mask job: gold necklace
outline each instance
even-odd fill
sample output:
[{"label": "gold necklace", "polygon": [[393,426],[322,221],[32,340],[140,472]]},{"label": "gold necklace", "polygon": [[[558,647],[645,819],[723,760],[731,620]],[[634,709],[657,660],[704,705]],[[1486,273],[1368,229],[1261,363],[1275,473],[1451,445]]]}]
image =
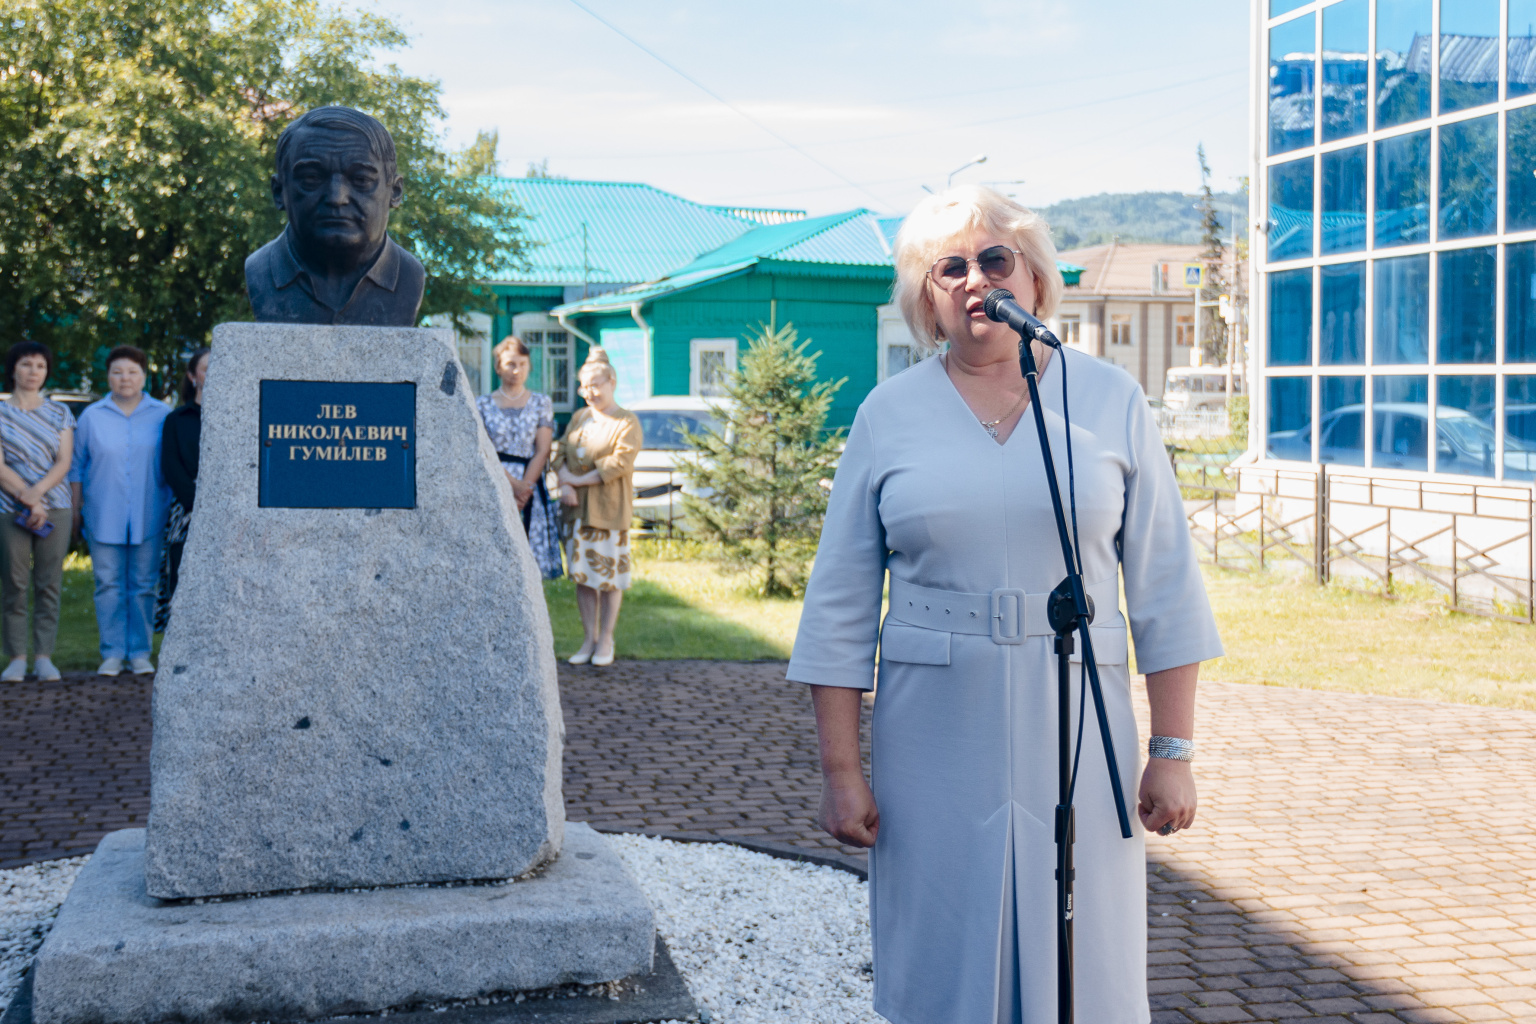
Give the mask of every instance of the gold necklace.
[{"label": "gold necklace", "polygon": [[988,434],[996,441],[999,437],[999,425],[1014,414],[1027,400],[1028,392],[1018,398],[1012,407],[1000,417],[991,421],[981,421],[981,424]]}]

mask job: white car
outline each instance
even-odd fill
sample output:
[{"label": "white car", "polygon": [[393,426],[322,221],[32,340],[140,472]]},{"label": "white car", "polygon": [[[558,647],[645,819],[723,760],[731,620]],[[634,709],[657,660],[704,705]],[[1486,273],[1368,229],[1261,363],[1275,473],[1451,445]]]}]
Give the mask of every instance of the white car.
[{"label": "white car", "polygon": [[679,524],[684,515],[682,492],[697,493],[677,468],[679,455],[690,449],[683,435],[685,430],[695,433],[721,430],[722,423],[715,410],[729,410],[733,403],[729,398],[704,398],[692,396],[657,396],[628,404],[626,408],[639,418],[644,437],[643,448],[636,460],[634,476],[634,513],[637,527],[653,529]]}]

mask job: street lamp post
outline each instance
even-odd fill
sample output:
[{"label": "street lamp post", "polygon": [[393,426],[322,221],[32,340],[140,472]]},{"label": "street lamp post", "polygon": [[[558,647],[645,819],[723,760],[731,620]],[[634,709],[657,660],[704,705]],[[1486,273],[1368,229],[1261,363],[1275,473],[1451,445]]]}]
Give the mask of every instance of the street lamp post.
[{"label": "street lamp post", "polygon": [[952,185],[953,179],[957,174],[969,168],[986,162],[988,158],[986,154],[978,154],[969,161],[953,171],[949,173],[946,184],[946,188]]}]

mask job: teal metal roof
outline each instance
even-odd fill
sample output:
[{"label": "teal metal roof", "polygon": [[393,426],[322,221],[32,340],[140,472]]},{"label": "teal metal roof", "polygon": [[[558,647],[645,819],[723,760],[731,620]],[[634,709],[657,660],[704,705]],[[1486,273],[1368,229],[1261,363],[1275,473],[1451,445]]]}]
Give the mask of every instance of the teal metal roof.
[{"label": "teal metal roof", "polygon": [[702,205],[644,184],[553,179],[496,178],[493,186],[509,194],[530,217],[523,230],[537,244],[527,253],[528,267],[503,266],[492,276],[493,283],[624,284],[654,280],[694,258],[756,228],[761,221],[750,214],[788,216],[796,211],[734,211]]},{"label": "teal metal roof", "polygon": [[860,209],[842,213],[759,227],[727,242],[714,250],[701,255],[676,273],[756,259],[818,263],[868,265],[890,265],[893,259],[876,220],[868,211]]},{"label": "teal metal roof", "polygon": [[806,210],[745,207],[712,205],[707,208],[761,224],[776,224],[805,218]]},{"label": "teal metal roof", "polygon": [[561,315],[609,310],[625,310],[637,303],[644,303],[660,296],[674,294],[741,275],[753,269],[758,264],[755,259],[728,265],[696,269],[670,276],[661,281],[641,285],[562,305],[550,311]]},{"label": "teal metal roof", "polygon": [[844,268],[877,267],[889,272],[893,259],[877,219],[866,210],[861,210],[758,227],[729,241],[658,280],[558,307],[556,312],[566,315],[610,309],[620,309],[741,274],[760,264],[772,264],[775,269],[790,268],[814,273],[824,267],[830,276],[848,276]]}]

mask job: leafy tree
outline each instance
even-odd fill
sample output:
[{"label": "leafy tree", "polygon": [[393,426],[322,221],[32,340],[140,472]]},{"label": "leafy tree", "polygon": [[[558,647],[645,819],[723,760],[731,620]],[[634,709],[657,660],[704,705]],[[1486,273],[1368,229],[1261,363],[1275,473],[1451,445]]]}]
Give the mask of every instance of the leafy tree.
[{"label": "leafy tree", "polygon": [[684,496],[685,509],[706,536],[717,543],[722,565],[751,573],[756,591],[764,596],[790,596],[802,593],[829,496],[821,481],[832,478],[841,448],[842,432],[823,432],[834,394],[846,380],[817,382],[815,355],[808,355],[790,323],[782,327],[764,326],[750,341],[739,370],[726,392],[734,404],[725,408],[721,432],[689,435],[694,450],[681,460],[685,475],[709,497]]},{"label": "leafy tree", "polygon": [[529,161],[524,177],[528,179],[545,180],[568,180],[568,176],[555,174],[550,171],[548,157],[537,162]]},{"label": "leafy tree", "polygon": [[1226,324],[1220,316],[1214,304],[1226,291],[1226,244],[1223,238],[1222,224],[1216,210],[1216,203],[1210,184],[1210,170],[1203,148],[1202,143],[1196,148],[1201,174],[1201,188],[1197,205],[1201,217],[1202,243],[1203,249],[1198,259],[1206,265],[1205,284],[1199,291],[1199,301],[1214,303],[1205,309],[1201,319],[1201,336],[1199,340],[1206,362],[1223,363],[1226,358],[1227,337]]},{"label": "leafy tree", "polygon": [[499,131],[493,129],[489,131],[477,131],[475,141],[458,154],[453,163],[455,173],[464,178],[475,178],[497,175],[499,164],[497,153],[499,142]]},{"label": "leafy tree", "polygon": [[179,352],[205,342],[216,322],[251,318],[244,288],[243,259],[283,228],[268,189],[277,137],[290,119],[315,106],[338,102],[371,112],[390,128],[407,185],[405,203],[391,218],[392,234],[423,261],[429,275],[421,314],[448,313],[457,319],[491,301],[475,288],[493,267],[519,259],[525,245],[515,206],[474,176],[485,154],[454,157],[439,147],[442,111],[438,84],[374,62],[374,53],[402,46],[407,39],[393,23],[375,14],[323,7],[317,0],[0,0],[0,337],[44,340],[60,352],[64,377],[90,371],[108,346],[130,342],[147,349],[158,368],[167,368]]}]

